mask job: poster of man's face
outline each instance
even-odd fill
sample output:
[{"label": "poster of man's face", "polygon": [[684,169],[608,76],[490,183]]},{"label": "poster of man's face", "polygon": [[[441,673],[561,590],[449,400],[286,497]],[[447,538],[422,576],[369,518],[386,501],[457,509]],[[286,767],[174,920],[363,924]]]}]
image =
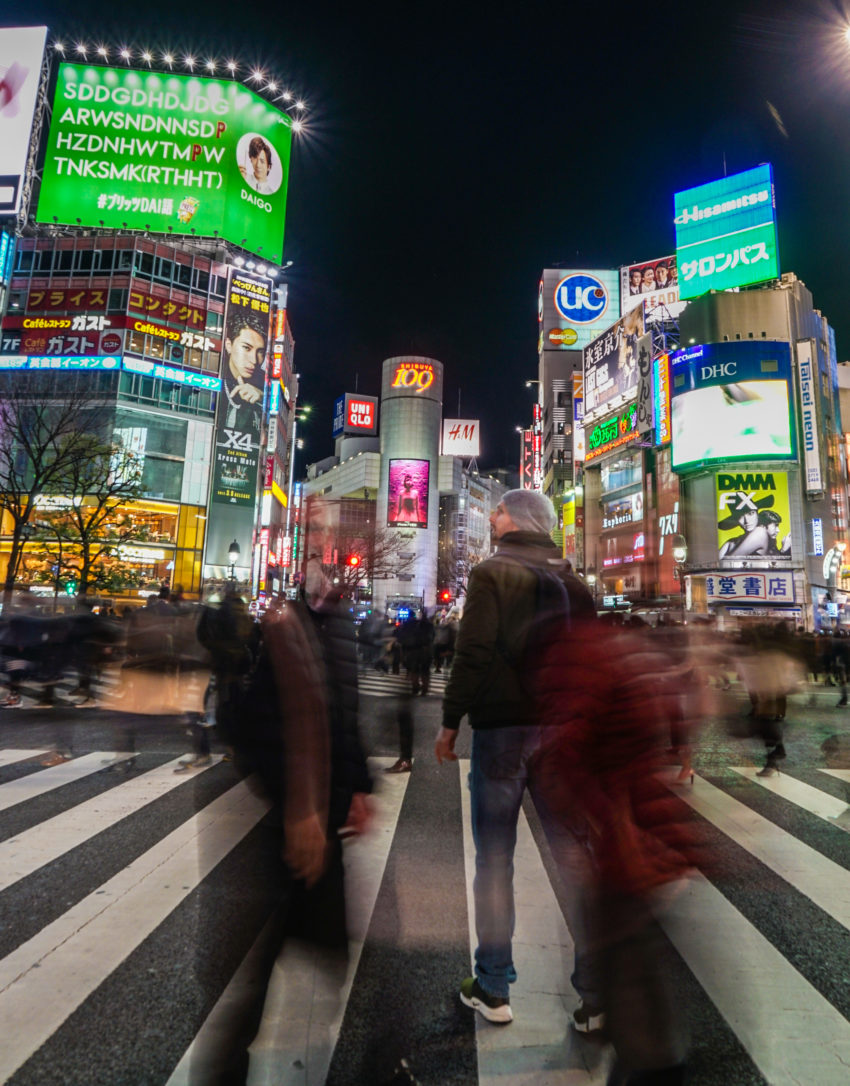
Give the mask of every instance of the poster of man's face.
[{"label": "poster of man's face", "polygon": [[388,504],[387,524],[391,526],[406,526],[420,528],[428,528],[428,500],[430,469],[429,460],[409,459],[394,459],[389,461]]},{"label": "poster of man's face", "polygon": [[225,379],[229,384],[249,384],[262,390],[265,382],[265,364],[267,344],[267,336],[260,324],[251,320],[250,316],[234,313],[225,338],[224,348],[226,356]]}]

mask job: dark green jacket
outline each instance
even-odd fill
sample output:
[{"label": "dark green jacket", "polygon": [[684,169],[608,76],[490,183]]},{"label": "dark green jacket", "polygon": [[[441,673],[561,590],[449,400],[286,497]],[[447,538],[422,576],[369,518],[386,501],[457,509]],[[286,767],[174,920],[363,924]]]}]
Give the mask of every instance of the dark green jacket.
[{"label": "dark green jacket", "polygon": [[524,565],[533,564],[555,569],[563,580],[569,594],[571,615],[576,618],[595,618],[593,599],[583,584],[570,572],[557,547],[547,535],[528,532],[511,532],[503,536],[494,555],[477,565],[470,574],[467,597],[457,639],[454,659],[443,702],[443,726],[456,730],[466,714],[473,729],[535,724],[534,707],[521,673],[526,640],[533,623],[537,594],[537,577]]}]

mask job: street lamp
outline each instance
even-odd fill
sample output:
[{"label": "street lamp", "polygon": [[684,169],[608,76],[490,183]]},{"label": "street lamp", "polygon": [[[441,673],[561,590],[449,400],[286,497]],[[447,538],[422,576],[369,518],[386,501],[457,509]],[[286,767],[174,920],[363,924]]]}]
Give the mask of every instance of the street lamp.
[{"label": "street lamp", "polygon": [[235,583],[236,579],[235,572],[235,565],[239,558],[241,553],[241,550],[237,540],[234,538],[228,549],[228,562],[230,565],[230,579],[231,583]]}]

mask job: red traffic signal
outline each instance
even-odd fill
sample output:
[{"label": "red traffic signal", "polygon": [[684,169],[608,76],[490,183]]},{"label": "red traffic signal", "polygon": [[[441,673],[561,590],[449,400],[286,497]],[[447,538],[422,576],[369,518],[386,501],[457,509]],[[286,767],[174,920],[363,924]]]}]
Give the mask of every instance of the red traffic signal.
[{"label": "red traffic signal", "polygon": [[450,602],[452,598],[452,594],[449,589],[445,589],[440,592],[439,598],[441,602]]},{"label": "red traffic signal", "polygon": [[346,559],[346,565],[351,568],[357,568],[361,563],[361,556],[357,554],[349,554]]}]

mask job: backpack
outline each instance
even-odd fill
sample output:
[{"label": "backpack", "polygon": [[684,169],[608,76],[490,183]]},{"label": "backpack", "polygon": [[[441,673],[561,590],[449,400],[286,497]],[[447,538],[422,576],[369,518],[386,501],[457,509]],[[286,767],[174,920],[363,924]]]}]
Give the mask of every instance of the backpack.
[{"label": "backpack", "polygon": [[574,626],[569,592],[563,579],[556,568],[525,561],[512,553],[503,557],[531,573],[535,581],[533,618],[525,634],[522,650],[512,661],[519,676],[522,689],[533,697],[536,689],[535,674],[544,649],[554,641],[572,634]]}]

